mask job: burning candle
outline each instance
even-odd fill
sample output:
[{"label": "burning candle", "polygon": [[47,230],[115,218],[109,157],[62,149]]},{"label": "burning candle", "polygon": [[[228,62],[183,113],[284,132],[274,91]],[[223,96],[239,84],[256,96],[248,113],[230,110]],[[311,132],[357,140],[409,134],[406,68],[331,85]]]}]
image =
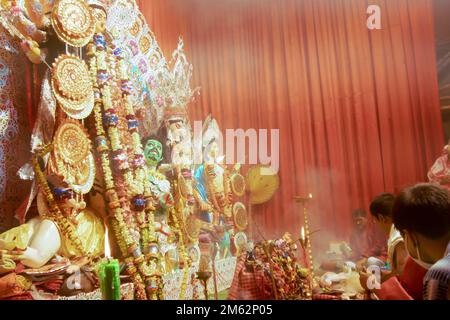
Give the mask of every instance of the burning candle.
[{"label": "burning candle", "polygon": [[120,291],[120,275],[119,260],[111,258],[111,253],[108,234],[108,230],[105,226],[106,233],[105,234],[105,259],[101,263],[99,267],[99,272],[100,286],[103,300],[120,300],[121,296]]},{"label": "burning candle", "polygon": [[304,226],[302,226],[301,231],[300,238],[302,250],[302,254],[303,262],[307,268],[308,267],[309,267],[307,258],[306,253],[306,239]]}]

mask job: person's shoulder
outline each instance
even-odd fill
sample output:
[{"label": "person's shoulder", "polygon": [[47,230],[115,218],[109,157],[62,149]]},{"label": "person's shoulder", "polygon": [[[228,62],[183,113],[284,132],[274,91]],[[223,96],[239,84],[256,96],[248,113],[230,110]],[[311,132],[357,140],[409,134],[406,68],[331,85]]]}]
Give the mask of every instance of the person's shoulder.
[{"label": "person's shoulder", "polygon": [[424,278],[424,300],[448,300],[450,296],[450,256],[447,256],[440,260],[431,267],[426,274]]},{"label": "person's shoulder", "polygon": [[425,280],[430,279],[438,279],[445,282],[445,281],[450,283],[450,255],[448,255],[443,258],[435,263],[428,271],[425,277]]}]

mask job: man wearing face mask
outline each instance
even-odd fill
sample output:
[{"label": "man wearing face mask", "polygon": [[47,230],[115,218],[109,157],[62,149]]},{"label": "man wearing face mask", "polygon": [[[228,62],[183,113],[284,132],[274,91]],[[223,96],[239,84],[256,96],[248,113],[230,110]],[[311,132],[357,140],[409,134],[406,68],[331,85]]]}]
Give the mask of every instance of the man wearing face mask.
[{"label": "man wearing face mask", "polygon": [[[428,270],[415,263],[409,256],[404,241],[399,231],[394,227],[392,209],[394,205],[396,198],[392,193],[382,193],[373,199],[370,205],[370,211],[378,227],[388,236],[387,245],[388,257],[387,270],[380,269],[380,287],[376,288],[372,291],[379,300],[422,300],[423,294],[423,278]],[[368,280],[373,275],[367,271],[360,273],[360,277],[361,285],[366,288]]]},{"label": "man wearing face mask", "polygon": [[409,256],[418,264],[424,268],[429,269],[424,279],[424,299],[449,299],[450,271],[450,192],[442,187],[432,184],[419,184],[413,187],[405,189],[399,196],[394,204],[393,213],[393,221],[396,228],[402,233]]}]

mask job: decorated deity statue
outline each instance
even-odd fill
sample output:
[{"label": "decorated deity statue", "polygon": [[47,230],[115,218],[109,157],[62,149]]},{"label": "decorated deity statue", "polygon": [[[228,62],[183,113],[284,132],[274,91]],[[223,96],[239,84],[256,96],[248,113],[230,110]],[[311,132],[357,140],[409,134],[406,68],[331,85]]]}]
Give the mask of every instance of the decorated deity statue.
[{"label": "decorated deity statue", "polygon": [[220,155],[220,133],[219,128],[215,119],[208,117],[205,122],[203,129],[202,147],[203,163],[196,168],[194,177],[196,182],[195,198],[199,204],[198,208],[199,210],[198,214],[204,228],[208,229],[207,225],[215,230],[216,237],[220,238],[219,244],[220,248],[219,253],[221,257],[226,257],[231,255],[230,246],[236,234],[241,239],[247,227],[247,212],[244,204],[238,201],[238,198],[243,196],[245,188],[245,180],[240,173],[240,164],[235,164],[231,170],[223,162],[224,157]]},{"label": "decorated deity statue", "polygon": [[169,163],[165,165],[166,173],[172,184],[172,190],[175,202],[175,211],[182,227],[186,244],[190,246],[190,251],[193,251],[194,256],[198,254],[197,246],[199,231],[199,223],[194,213],[196,204],[196,200],[194,196],[195,182],[193,178],[193,148],[192,129],[189,120],[187,110],[189,103],[193,101],[195,95],[198,89],[192,89],[191,85],[192,71],[192,66],[188,61],[183,48],[183,42],[180,38],[178,45],[172,56],[172,60],[169,64],[171,69],[166,73],[165,82],[166,104],[164,112],[164,118],[162,130],[164,134],[167,152],[166,157]]},{"label": "decorated deity statue", "polygon": [[195,176],[196,185],[195,196],[199,205],[199,211],[198,216],[201,222],[202,229],[208,232],[216,241],[221,243],[222,251],[230,252],[230,241],[232,225],[232,197],[228,172],[228,168],[220,162],[219,151],[219,146],[220,132],[216,120],[209,116],[204,125],[202,142],[204,161],[195,171]]},{"label": "decorated deity statue", "polygon": [[201,204],[200,208],[201,212],[200,217],[203,221],[217,225],[225,220],[225,218],[231,218],[232,213],[231,200],[231,194],[230,183],[228,177],[228,168],[220,162],[219,148],[219,143],[220,133],[219,128],[215,119],[209,117],[205,122],[203,132],[203,163],[197,167],[195,171],[196,187],[196,195]]},{"label": "decorated deity statue", "polygon": [[183,48],[183,42],[180,38],[177,49],[172,53],[172,59],[168,66],[169,70],[160,77],[160,96],[164,97],[165,103],[163,123],[163,131],[165,131],[165,142],[168,153],[166,156],[168,162],[174,165],[186,168],[192,167],[193,161],[192,131],[189,120],[187,110],[189,103],[193,100],[199,88],[192,89],[191,84],[192,73],[193,67],[188,61]]},{"label": "decorated deity statue", "polygon": [[173,196],[172,198],[170,183],[164,175],[158,171],[157,166],[161,162],[163,155],[163,147],[160,141],[153,139],[148,139],[146,142],[144,152],[146,160],[147,165],[149,169],[147,179],[149,180],[152,193],[155,199],[157,208],[161,214],[164,214],[166,209],[173,207]]},{"label": "decorated deity statue", "polygon": [[184,250],[184,244],[180,243],[179,235],[172,230],[175,229],[179,232],[183,232],[183,222],[178,219],[178,216],[173,216],[176,214],[175,210],[173,197],[171,191],[171,184],[165,175],[160,172],[157,167],[163,159],[163,146],[158,140],[150,138],[146,142],[144,151],[148,168],[148,178],[154,198],[156,211],[155,212],[155,229],[158,238],[161,254],[164,258],[163,268],[167,273],[179,267],[183,267],[186,259],[178,252]]}]

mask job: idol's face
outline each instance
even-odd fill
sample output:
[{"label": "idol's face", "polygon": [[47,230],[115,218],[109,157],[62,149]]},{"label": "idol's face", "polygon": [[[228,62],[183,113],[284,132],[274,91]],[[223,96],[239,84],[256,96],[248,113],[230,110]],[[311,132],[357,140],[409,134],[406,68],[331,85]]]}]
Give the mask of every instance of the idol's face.
[{"label": "idol's face", "polygon": [[216,159],[218,156],[219,152],[219,148],[217,143],[215,140],[211,142],[210,143],[207,147],[206,152],[206,162],[209,163],[215,163]]},{"label": "idol's face", "polygon": [[147,141],[144,150],[145,157],[148,165],[157,165],[162,159],[162,154],[163,148],[161,142],[154,140],[151,139]]}]

